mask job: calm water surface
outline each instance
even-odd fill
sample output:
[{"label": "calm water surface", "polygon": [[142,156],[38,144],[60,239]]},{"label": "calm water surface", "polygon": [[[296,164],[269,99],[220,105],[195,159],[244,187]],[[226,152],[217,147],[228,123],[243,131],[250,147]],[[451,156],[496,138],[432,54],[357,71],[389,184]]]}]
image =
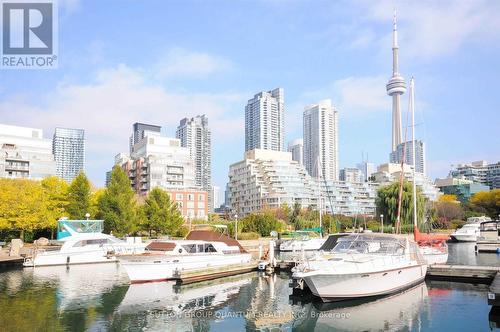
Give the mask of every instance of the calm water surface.
[{"label": "calm water surface", "polygon": [[[444,331],[489,331],[497,314],[491,311],[486,301],[487,286],[433,281],[427,282],[402,293],[373,301],[327,304],[308,298],[291,296],[287,273],[270,276],[253,273],[180,287],[171,282],[130,285],[126,275],[118,265],[112,264],[62,267],[39,267],[35,269],[0,271],[0,331],[104,331],[108,330],[153,331],[235,331],[246,330],[281,331]],[[468,263],[488,261],[500,265],[497,256],[478,256],[454,257],[463,249],[450,245],[450,259],[457,263],[466,258]]]}]

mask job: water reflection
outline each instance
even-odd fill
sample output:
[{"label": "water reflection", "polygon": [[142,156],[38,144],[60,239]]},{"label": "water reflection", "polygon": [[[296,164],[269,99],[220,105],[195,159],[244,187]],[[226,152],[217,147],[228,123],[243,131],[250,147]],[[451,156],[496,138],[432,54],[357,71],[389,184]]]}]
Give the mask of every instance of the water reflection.
[{"label": "water reflection", "polygon": [[368,330],[476,330],[486,330],[499,315],[495,312],[488,314],[490,310],[486,302],[487,286],[433,281],[421,284],[402,293],[370,301],[342,302],[331,304],[325,304],[313,298],[293,298],[288,284],[289,274],[270,275],[253,273],[190,285],[178,286],[170,282],[129,285],[126,275],[117,264],[80,266],[41,268],[0,272],[0,325],[2,331],[37,330],[70,331],[98,330],[160,331],[171,330],[194,331],[222,330],[231,331],[264,331],[275,330],[314,331],[341,330],[349,331]]},{"label": "water reflection", "polygon": [[475,242],[460,242],[458,243],[448,243],[449,253],[448,264],[468,265],[489,266],[500,266],[500,255],[493,253],[475,253]]},{"label": "water reflection", "polygon": [[294,325],[296,331],[308,331],[315,330],[319,331],[336,330],[348,331],[387,330],[398,330],[406,326],[410,331],[420,324],[420,318],[419,314],[425,304],[424,300],[428,297],[428,291],[425,283],[422,283],[401,293],[396,294],[370,301],[357,301],[330,303],[314,302],[306,304],[307,309],[305,315],[296,321]]}]

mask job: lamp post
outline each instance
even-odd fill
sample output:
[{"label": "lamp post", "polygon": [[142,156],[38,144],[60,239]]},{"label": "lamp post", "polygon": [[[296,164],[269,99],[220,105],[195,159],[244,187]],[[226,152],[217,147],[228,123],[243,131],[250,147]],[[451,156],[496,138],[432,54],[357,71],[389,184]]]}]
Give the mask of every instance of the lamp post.
[{"label": "lamp post", "polygon": [[85,214],[86,220],[89,220],[90,216],[90,214],[88,213]]},{"label": "lamp post", "polygon": [[238,216],[239,215],[235,214],[235,240],[238,240],[238,236],[237,238],[238,232]]},{"label": "lamp post", "polygon": [[380,215],[381,223],[381,233],[384,233],[384,228],[383,230],[384,225],[383,218],[383,214]]}]

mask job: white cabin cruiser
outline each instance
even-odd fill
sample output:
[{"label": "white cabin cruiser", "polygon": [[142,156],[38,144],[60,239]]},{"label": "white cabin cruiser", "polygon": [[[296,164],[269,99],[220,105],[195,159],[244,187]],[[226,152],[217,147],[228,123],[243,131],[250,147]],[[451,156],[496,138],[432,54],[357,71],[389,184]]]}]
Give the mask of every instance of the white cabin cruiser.
[{"label": "white cabin cruiser", "polygon": [[296,266],[293,271],[293,279],[303,279],[314,295],[320,297],[324,302],[386,295],[406,289],[423,281],[428,267],[416,243],[407,239],[392,235],[370,233],[358,233],[347,236],[338,239],[338,243],[330,253],[319,255],[315,260],[305,261]]},{"label": "white cabin cruiser", "polygon": [[310,232],[302,231],[295,232],[298,237],[294,239],[286,240],[281,243],[279,248],[280,252],[299,252],[303,250],[308,251],[319,250],[326,240],[326,238],[322,238],[310,237]]},{"label": "white cabin cruiser", "polygon": [[178,240],[153,242],[148,245],[144,253],[131,255],[122,255],[118,257],[120,263],[128,274],[131,283],[161,281],[173,279],[178,271],[187,270],[192,271],[205,268],[219,266],[225,266],[250,263],[251,255],[242,248],[237,241],[219,233],[208,231],[192,231],[186,240]]},{"label": "white cabin cruiser", "polygon": [[[58,240],[62,243],[62,247],[56,247],[52,249],[41,249],[35,247],[31,257],[26,257],[23,266],[29,267],[81,264],[104,263],[116,262],[115,255],[139,253],[143,252],[146,245],[138,238],[127,238],[126,242],[111,235],[102,233],[93,227],[89,227],[83,230],[74,226],[76,222],[65,220],[58,221],[62,227],[65,234],[61,239],[58,235]],[[84,221],[89,224],[93,222],[100,222],[98,221]]]},{"label": "white cabin cruiser", "polygon": [[480,226],[481,222],[492,221],[489,217],[482,216],[484,217],[472,217],[468,218],[466,223],[460,228],[450,235],[452,239],[461,242],[476,242],[480,234]]}]

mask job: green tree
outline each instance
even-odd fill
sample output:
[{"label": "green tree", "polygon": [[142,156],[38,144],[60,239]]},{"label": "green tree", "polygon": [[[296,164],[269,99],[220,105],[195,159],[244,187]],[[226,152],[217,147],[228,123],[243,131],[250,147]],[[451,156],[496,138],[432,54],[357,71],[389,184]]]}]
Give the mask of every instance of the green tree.
[{"label": "green tree", "polygon": [[90,199],[91,195],[90,186],[90,182],[83,171],[78,174],[78,175],[71,183],[68,190],[68,200],[67,211],[69,215],[70,219],[80,220],[85,219],[85,215],[90,212]]},{"label": "green tree", "polygon": [[69,186],[65,181],[58,177],[54,176],[44,178],[41,182],[41,186],[43,191],[46,208],[46,227],[51,229],[53,238],[53,232],[57,226],[57,220],[67,215],[66,209],[68,204],[68,190]]},{"label": "green tree", "polygon": [[[377,211],[378,215],[383,214],[384,216],[384,226],[390,225],[395,226],[397,217],[399,190],[400,185],[397,181],[391,184],[378,189],[376,200]],[[403,188],[401,210],[400,220],[402,225],[411,225],[413,222],[413,192],[412,183],[404,181]],[[420,227],[424,220],[424,216],[426,200],[419,187],[417,187],[417,219]]]},{"label": "green tree", "polygon": [[157,234],[167,234],[175,236],[178,235],[184,221],[179,211],[175,202],[171,200],[169,194],[160,188],[154,188],[148,195],[142,208],[143,209],[145,218],[142,224],[142,226],[151,234],[153,230]]},{"label": "green tree", "polygon": [[297,202],[295,202],[290,217],[289,222],[294,225],[296,225],[298,221],[298,219],[302,209],[301,204]]},{"label": "green tree", "polygon": [[106,190],[100,197],[98,201],[98,218],[103,219],[105,232],[112,232],[118,235],[130,234],[135,232],[137,227],[138,215],[136,206],[135,195],[130,185],[130,181],[125,172],[118,166],[114,166],[112,172],[110,181]]},{"label": "green tree", "polygon": [[281,232],[283,229],[283,223],[279,221],[271,211],[265,211],[258,213],[252,213],[248,215],[241,219],[238,225],[239,232],[253,232],[258,233],[262,236],[270,236],[270,232],[273,231]]}]

